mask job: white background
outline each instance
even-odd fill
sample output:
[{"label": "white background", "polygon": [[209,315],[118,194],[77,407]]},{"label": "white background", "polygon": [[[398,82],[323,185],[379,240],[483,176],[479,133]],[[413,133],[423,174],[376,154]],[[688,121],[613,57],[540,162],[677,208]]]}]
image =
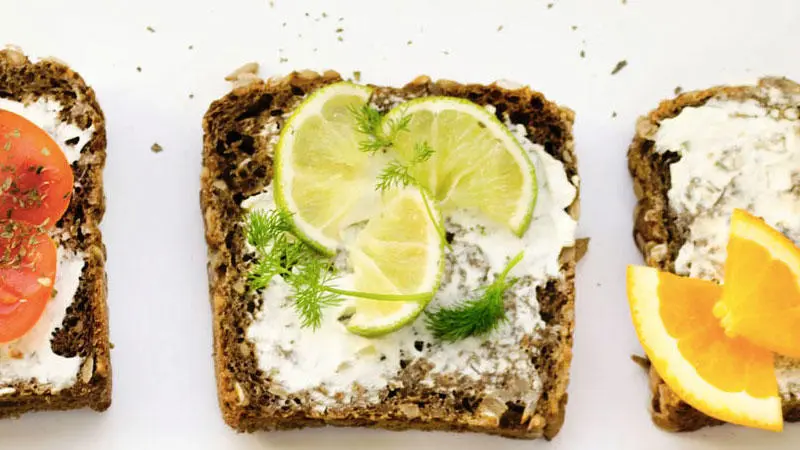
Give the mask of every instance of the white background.
[{"label": "white background", "polygon": [[[448,1],[142,0],[0,0],[0,44],[13,43],[35,56],[55,56],[69,63],[95,88],[108,123],[108,162],[105,174],[108,209],[103,226],[108,252],[114,398],[112,408],[105,415],[91,412],[40,413],[0,423],[0,449],[68,448],[93,449],[343,449],[458,448],[465,449],[686,449],[753,448],[796,449],[800,446],[800,424],[780,435],[728,426],[678,436],[660,431],[650,424],[646,375],[628,357],[641,351],[630,323],[624,289],[624,265],[641,261],[630,237],[634,201],[625,156],[637,116],[647,112],[676,88],[697,89],[719,84],[750,82],[767,73],[800,79],[800,3],[796,0],[591,0]],[[329,429],[239,435],[224,426],[217,405],[211,354],[211,318],[206,287],[206,256],[198,198],[202,141],[201,118],[210,102],[230,90],[223,76],[249,60],[261,63],[261,76],[279,75],[295,69],[336,69],[346,76],[360,70],[363,82],[400,85],[420,74],[471,82],[489,82],[502,78],[523,82],[576,111],[575,135],[583,183],[580,234],[591,237],[590,251],[578,270],[577,328],[566,424],[554,442],[513,441],[478,435]],[[613,77],[609,72],[624,58],[629,65]],[[155,141],[165,148],[157,155],[149,149]]]}]

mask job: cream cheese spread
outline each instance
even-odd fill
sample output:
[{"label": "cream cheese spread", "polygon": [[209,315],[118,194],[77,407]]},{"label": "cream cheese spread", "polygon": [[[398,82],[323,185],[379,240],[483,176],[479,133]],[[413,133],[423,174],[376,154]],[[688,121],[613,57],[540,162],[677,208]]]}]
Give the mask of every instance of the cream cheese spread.
[{"label": "cream cheese spread", "polygon": [[[273,381],[272,390],[286,395],[309,391],[323,410],[328,406],[350,402],[354,384],[359,386],[367,401],[377,402],[380,391],[394,383],[405,362],[421,359],[433,365],[423,382],[434,386],[437,375],[446,375],[487,380],[489,387],[501,380],[514,380],[520,391],[511,393],[514,400],[523,399],[530,408],[534,407],[541,392],[541,381],[534,366],[531,350],[523,350],[522,341],[538,334],[544,326],[540,313],[535,289],[560,276],[559,256],[563,248],[574,245],[576,222],[565,210],[576,198],[576,188],[567,178],[563,165],[529,140],[524,126],[509,124],[509,129],[530,155],[536,169],[539,193],[531,225],[523,237],[518,237],[504,227],[487,225],[487,221],[468,211],[457,211],[447,214],[445,229],[452,237],[452,249],[447,252],[442,284],[429,308],[454,304],[490,282],[520,250],[525,250],[525,257],[510,274],[521,278],[505,296],[509,319],[486,339],[470,338],[453,343],[440,343],[430,334],[421,318],[411,325],[382,337],[369,339],[349,333],[338,319],[347,305],[326,310],[321,327],[315,331],[303,328],[288,296],[288,287],[279,277],[264,291],[262,308],[255,313],[246,334],[255,347],[259,366]],[[245,200],[241,206],[246,209],[274,209],[272,190],[269,186],[264,192]]]},{"label": "cream cheese spread", "polygon": [[[753,100],[741,102],[728,100],[712,100],[702,106],[684,108],[677,117],[662,121],[655,138],[655,147],[658,152],[676,152],[681,158],[670,166],[671,186],[668,192],[669,205],[687,228],[688,236],[675,261],[675,271],[679,274],[722,281],[730,215],[735,207],[745,209],[758,216],[796,242],[800,244],[800,124],[796,114],[783,116]],[[791,389],[795,396],[800,392],[800,364],[787,364],[778,367],[779,383],[786,396]]]}]

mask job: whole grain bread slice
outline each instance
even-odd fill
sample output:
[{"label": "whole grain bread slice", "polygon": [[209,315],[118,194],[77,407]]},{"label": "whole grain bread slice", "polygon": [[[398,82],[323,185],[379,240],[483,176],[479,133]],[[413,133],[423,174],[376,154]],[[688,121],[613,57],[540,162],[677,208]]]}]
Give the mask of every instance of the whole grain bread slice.
[{"label": "whole grain bread slice", "polygon": [[[657,108],[638,120],[636,134],[628,152],[629,169],[634,181],[634,191],[638,202],[634,214],[634,239],[647,264],[665,271],[674,272],[674,262],[688,234],[686,222],[669,207],[667,194],[670,187],[670,165],[680,159],[679,155],[668,152],[661,154],[655,151],[654,138],[660,124],[664,120],[675,117],[685,108],[701,106],[712,99],[727,99],[737,101],[754,100],[767,107],[775,107],[774,100],[776,92],[800,96],[800,85],[789,80],[778,78],[763,78],[756,86],[721,86],[703,90],[684,93],[671,100],[662,101]],[[681,400],[651,366],[649,370],[652,398],[651,409],[653,421],[659,426],[669,431],[693,431],[706,426],[718,425],[723,423],[700,412]],[[784,416],[787,421],[800,421],[800,397],[784,397]],[[793,109],[797,110],[800,105],[794,104]]]},{"label": "whole grain bread slice", "polygon": [[[282,127],[285,116],[309,93],[322,86],[342,80],[340,74],[330,71],[323,74],[308,71],[293,73],[284,78],[261,81],[248,76],[246,86],[241,86],[211,105],[204,119],[204,144],[200,199],[206,230],[209,284],[213,313],[214,348],[219,400],[225,421],[238,431],[272,430],[328,425],[377,427],[396,430],[405,429],[476,431],[517,438],[555,437],[564,421],[574,324],[574,280],[576,252],[572,247],[562,253],[562,279],[553,281],[538,290],[542,317],[548,327],[536,362],[542,373],[543,393],[533,414],[527,414],[522,404],[511,402],[494,406],[499,409],[495,420],[482,419],[475,413],[484,401],[482,396],[457,387],[444,391],[416,383],[413,363],[404,368],[401,377],[408,381],[399,389],[383,389],[380,404],[343,407],[316,417],[309,414],[314,405],[299,398],[283,397],[273,393],[269,379],[258,367],[254,345],[243,337],[261,300],[247,292],[245,285],[248,262],[244,250],[245,240],[239,223],[243,214],[240,205],[243,199],[261,192],[272,177],[272,141],[261,132],[270,120]],[[444,80],[435,82],[422,75],[401,89],[377,87],[382,95],[404,98],[433,95],[443,95],[465,98],[482,105],[493,104],[500,119],[507,113],[513,123],[525,124],[531,140],[542,145],[548,153],[564,163],[568,177],[577,186],[577,166],[572,137],[573,112],[545,99],[543,95],[527,88],[509,89],[497,85],[464,85]],[[568,210],[577,218],[578,199]]]},{"label": "whole grain bread slice", "polygon": [[70,387],[56,392],[33,381],[0,386],[10,393],[0,396],[0,418],[18,416],[24,413],[39,410],[65,410],[89,407],[98,411],[105,411],[111,403],[111,375],[105,264],[106,252],[98,226],[104,214],[105,208],[102,173],[106,155],[106,136],[104,116],[93,91],[76,72],[56,60],[46,59],[34,63],[18,50],[0,50],[0,98],[28,104],[42,98],[58,101],[62,106],[59,119],[84,130],[94,125],[93,136],[83,149],[79,160],[72,165],[76,184],[68,210],[57,224],[54,236],[59,246],[85,254],[85,263],[77,293],[60,327],[51,336],[51,346],[55,354],[67,357],[81,356],[82,360],[76,383]]}]

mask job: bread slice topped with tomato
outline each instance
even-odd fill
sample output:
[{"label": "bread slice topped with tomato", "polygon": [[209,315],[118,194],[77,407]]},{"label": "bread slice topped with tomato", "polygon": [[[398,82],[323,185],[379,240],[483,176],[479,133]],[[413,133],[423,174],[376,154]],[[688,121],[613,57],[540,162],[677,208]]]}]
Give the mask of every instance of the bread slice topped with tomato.
[{"label": "bread slice topped with tomato", "polygon": [[103,114],[92,91],[79,75],[60,62],[49,60],[33,62],[16,49],[0,50],[0,419],[38,410],[63,410],[87,407],[100,411],[108,409],[111,399],[110,349],[106,300],[105,250],[98,227],[105,210],[102,177],[106,151],[106,135]]}]

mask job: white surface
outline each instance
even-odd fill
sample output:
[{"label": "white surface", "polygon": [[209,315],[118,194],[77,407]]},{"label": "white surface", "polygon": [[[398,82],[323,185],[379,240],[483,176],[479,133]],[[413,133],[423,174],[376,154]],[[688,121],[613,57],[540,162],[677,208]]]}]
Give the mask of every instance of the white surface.
[{"label": "white surface", "polygon": [[[549,10],[548,0],[490,1],[439,1],[434,7],[423,0],[338,2],[283,0],[220,0],[60,1],[4,0],[0,43],[13,43],[38,56],[56,55],[73,66],[95,88],[108,120],[109,146],[106,179],[108,210],[103,227],[107,244],[114,373],[114,404],[108,412],[40,413],[0,423],[0,448],[165,449],[463,448],[530,449],[678,449],[755,448],[796,449],[800,443],[800,426],[791,426],[781,435],[726,426],[679,436],[658,431],[649,420],[646,376],[628,357],[640,351],[629,320],[624,290],[624,264],[641,261],[630,237],[633,195],[624,157],[637,116],[653,108],[679,85],[685,89],[755,80],[761,74],[781,74],[800,80],[800,59],[796,58],[800,4],[795,0],[749,1],[687,0],[557,0]],[[567,419],[560,435],[552,443],[513,441],[477,435],[323,429],[272,434],[238,435],[224,426],[217,408],[211,354],[211,321],[206,289],[205,252],[198,202],[202,115],[210,102],[229,91],[223,76],[251,59],[262,63],[261,75],[281,74],[295,68],[334,68],[346,75],[359,69],[365,82],[402,84],[420,73],[464,81],[488,82],[502,77],[526,83],[577,112],[576,139],[583,181],[581,234],[592,238],[589,254],[579,267],[576,341]],[[610,70],[623,58],[629,66],[613,77]],[[155,141],[165,148],[160,155],[149,151]]]}]

